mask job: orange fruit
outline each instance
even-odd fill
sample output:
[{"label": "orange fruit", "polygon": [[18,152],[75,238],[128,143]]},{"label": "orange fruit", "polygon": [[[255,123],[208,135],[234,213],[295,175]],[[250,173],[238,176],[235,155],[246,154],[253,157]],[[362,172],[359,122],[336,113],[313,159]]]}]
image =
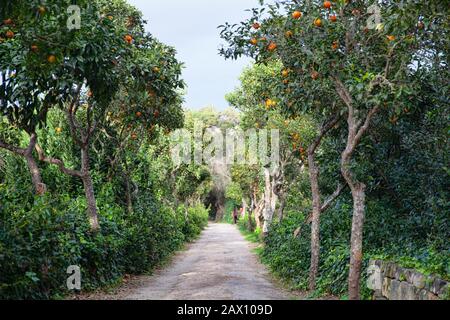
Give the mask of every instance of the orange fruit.
[{"label": "orange fruit", "polygon": [[283,79],[283,83],[287,85],[288,83],[289,85],[289,80],[285,79],[284,81]]},{"label": "orange fruit", "polygon": [[55,129],[56,133],[60,134],[61,132],[62,134],[62,128],[58,127]]},{"label": "orange fruit", "polygon": [[298,19],[302,17],[302,13],[299,11],[295,11],[292,13],[292,17],[295,19]]},{"label": "orange fruit", "polygon": [[282,76],[284,77],[288,77],[289,75],[289,70],[286,69],[282,71]]},{"label": "orange fruit", "polygon": [[420,21],[417,26],[419,29],[424,29],[425,25],[422,21]]},{"label": "orange fruit", "polygon": [[142,117],[142,113],[140,112],[136,112],[136,116],[139,118]]},{"label": "orange fruit", "polygon": [[6,37],[10,39],[12,39],[14,36],[15,35],[13,31],[9,30],[6,32]]},{"label": "orange fruit", "polygon": [[109,20],[113,20],[113,16],[112,15],[108,15],[107,17]]},{"label": "orange fruit", "polygon": [[157,118],[159,117],[160,113],[157,109],[154,113],[154,117]]},{"label": "orange fruit", "polygon": [[133,37],[130,35],[126,35],[124,38],[126,42],[129,42],[127,43],[131,44],[133,40]]},{"label": "orange fruit", "polygon": [[56,61],[56,57],[54,55],[50,55],[47,57],[47,61],[50,63],[55,63]]},{"label": "orange fruit", "polygon": [[331,14],[330,19],[332,22],[336,22],[337,20],[337,16],[336,15],[332,15]]},{"label": "orange fruit", "polygon": [[311,78],[314,80],[317,80],[319,77],[320,76],[318,72],[317,71],[313,71],[311,74]]},{"label": "orange fruit", "polygon": [[255,22],[252,26],[253,28],[257,30],[261,27],[259,23]]},{"label": "orange fruit", "polygon": [[291,38],[293,36],[293,32],[289,30],[290,31],[286,31],[285,35],[287,38]]},{"label": "orange fruit", "polygon": [[256,38],[252,38],[250,41],[251,44],[253,45],[257,45],[258,41]]},{"label": "orange fruit", "polygon": [[321,27],[322,25],[322,20],[320,18],[316,18],[318,19],[315,19],[314,24],[316,27]]},{"label": "orange fruit", "polygon": [[39,49],[37,45],[33,45],[32,44],[31,49],[33,52],[37,52]]},{"label": "orange fruit", "polygon": [[332,5],[330,1],[325,1],[323,5],[325,7],[323,8],[330,9]]},{"label": "orange fruit", "polygon": [[88,97],[92,97],[93,95],[93,93],[90,89],[87,94]]},{"label": "orange fruit", "polygon": [[334,41],[332,45],[332,49],[335,50],[337,50],[339,47],[339,42],[338,41]]},{"label": "orange fruit", "polygon": [[389,41],[394,41],[396,39],[395,36],[391,35],[388,35],[387,38]]},{"label": "orange fruit", "polygon": [[273,42],[270,42],[269,47],[268,45],[268,50],[271,51],[273,51],[277,49],[277,44]]},{"label": "orange fruit", "polygon": [[276,105],[276,102],[275,101],[271,99],[267,99],[266,102],[266,107],[268,108],[272,107]]},{"label": "orange fruit", "polygon": [[138,139],[137,138],[137,134],[136,133],[132,133],[131,138],[134,140]]}]

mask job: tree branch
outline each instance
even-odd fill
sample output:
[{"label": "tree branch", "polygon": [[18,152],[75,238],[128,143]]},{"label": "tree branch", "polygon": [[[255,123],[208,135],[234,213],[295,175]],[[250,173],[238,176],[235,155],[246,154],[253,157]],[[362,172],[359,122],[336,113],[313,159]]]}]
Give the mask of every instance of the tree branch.
[{"label": "tree branch", "polygon": [[9,144],[5,142],[0,140],[0,148],[6,149],[7,150],[17,155],[19,155],[24,156],[26,152],[26,149],[20,148]]},{"label": "tree branch", "polygon": [[321,213],[325,212],[331,205],[341,194],[346,188],[348,185],[347,183],[343,184],[339,183],[337,188],[335,192],[324,202],[321,208]]},{"label": "tree branch", "polygon": [[55,158],[45,156],[43,149],[41,148],[39,144],[35,144],[35,149],[38,155],[40,161],[50,164],[58,166],[59,170],[65,174],[71,176],[81,178],[83,177],[83,175],[80,171],[69,169],[66,167],[63,161]]}]

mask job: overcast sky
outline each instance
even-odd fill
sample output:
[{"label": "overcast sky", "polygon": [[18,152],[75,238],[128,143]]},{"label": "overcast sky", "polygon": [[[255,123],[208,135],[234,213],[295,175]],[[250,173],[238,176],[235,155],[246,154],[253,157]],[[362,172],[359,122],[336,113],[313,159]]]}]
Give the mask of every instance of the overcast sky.
[{"label": "overcast sky", "polygon": [[238,78],[243,68],[251,62],[247,58],[242,58],[237,61],[225,61],[223,57],[218,55],[218,49],[221,43],[217,27],[225,22],[239,22],[251,15],[246,9],[258,6],[258,0],[127,0],[141,10],[148,23],[147,30],[164,43],[174,46],[177,50],[179,60],[185,63],[185,67],[183,77],[188,86],[185,107],[193,109],[201,108],[212,104],[219,109],[223,109],[228,106],[224,98],[225,94],[233,90],[238,84]]}]

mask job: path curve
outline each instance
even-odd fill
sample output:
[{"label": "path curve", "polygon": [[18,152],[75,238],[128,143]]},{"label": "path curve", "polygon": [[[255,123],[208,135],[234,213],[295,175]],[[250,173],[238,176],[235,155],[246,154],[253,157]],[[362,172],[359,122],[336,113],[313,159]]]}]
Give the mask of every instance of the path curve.
[{"label": "path curve", "polygon": [[273,283],[267,270],[258,260],[257,255],[251,251],[255,246],[245,240],[235,226],[227,224],[214,224],[208,226],[197,241],[189,245],[188,249],[176,255],[170,265],[158,271],[153,275],[145,278],[138,287],[133,289],[124,299],[143,300],[277,300],[290,299],[289,295]]}]

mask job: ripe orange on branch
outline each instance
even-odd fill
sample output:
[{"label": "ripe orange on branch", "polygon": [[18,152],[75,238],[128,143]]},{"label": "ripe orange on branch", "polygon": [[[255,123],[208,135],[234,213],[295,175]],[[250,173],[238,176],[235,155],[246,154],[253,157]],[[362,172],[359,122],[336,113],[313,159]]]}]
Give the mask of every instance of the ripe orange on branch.
[{"label": "ripe orange on branch", "polygon": [[330,9],[332,5],[330,1],[325,1],[323,5],[325,7],[323,8]]},{"label": "ripe orange on branch", "polygon": [[268,49],[269,51],[273,51],[277,49],[277,44],[273,42],[270,42],[269,46],[268,44]]},{"label": "ripe orange on branch", "polygon": [[330,21],[335,22],[337,21],[337,16],[335,15],[331,15],[330,17]]},{"label": "ripe orange on branch", "polygon": [[47,61],[50,63],[55,63],[56,61],[56,57],[54,55],[50,55],[47,57]]},{"label": "ripe orange on branch", "polygon": [[260,29],[261,25],[259,23],[255,22],[256,23],[253,23],[252,27],[257,30]]},{"label": "ripe orange on branch", "polygon": [[334,41],[332,45],[332,49],[335,50],[337,50],[339,47],[339,42],[338,41]]},{"label": "ripe orange on branch", "polygon": [[31,47],[31,51],[35,52],[36,53],[39,49],[40,48],[36,45],[32,45]]},{"label": "ripe orange on branch", "polygon": [[253,45],[257,45],[258,41],[256,38],[252,38],[250,41],[251,44]]},{"label": "ripe orange on branch", "polygon": [[286,31],[285,35],[287,38],[291,38],[293,36],[293,32],[289,30],[287,31]]},{"label": "ripe orange on branch", "polygon": [[321,27],[322,25],[322,20],[320,18],[316,18],[318,19],[315,19],[314,24],[316,27]]},{"label": "ripe orange on branch", "polygon": [[311,74],[311,77],[313,80],[317,80],[318,79],[320,75],[317,71],[313,71]]},{"label": "ripe orange on branch", "polygon": [[295,19],[300,19],[302,17],[302,13],[299,11],[295,11],[292,13],[292,17]]},{"label": "ripe orange on branch", "polygon": [[396,39],[395,36],[391,35],[388,35],[387,38],[389,41],[394,41]]},{"label": "ripe orange on branch", "polygon": [[130,35],[126,35],[124,38],[127,43],[131,44],[133,40],[133,37]]},{"label": "ripe orange on branch", "polygon": [[12,39],[14,36],[15,35],[13,31],[9,30],[6,32],[6,37],[10,39]]},{"label": "ripe orange on branch", "polygon": [[274,107],[276,104],[276,102],[275,101],[271,99],[267,99],[265,105],[266,103],[266,108],[269,109],[270,107]]}]

